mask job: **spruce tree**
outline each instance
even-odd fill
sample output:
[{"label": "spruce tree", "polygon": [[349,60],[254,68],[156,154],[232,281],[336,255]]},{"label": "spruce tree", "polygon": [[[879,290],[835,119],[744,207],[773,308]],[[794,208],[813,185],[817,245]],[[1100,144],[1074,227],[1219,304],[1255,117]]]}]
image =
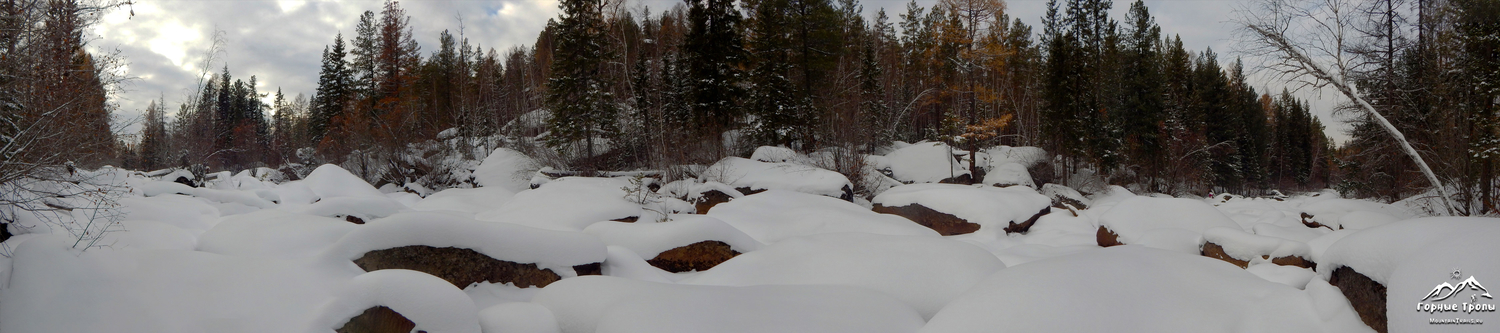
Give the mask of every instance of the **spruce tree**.
[{"label": "spruce tree", "polygon": [[334,117],[344,112],[348,98],[349,71],[345,61],[344,45],[340,34],[336,38],[333,46],[324,50],[317,89],[313,102],[310,120],[310,136],[314,142],[322,141],[330,129],[331,123]]},{"label": "spruce tree", "polygon": [[1158,43],[1161,39],[1160,30],[1142,0],[1131,5],[1125,19],[1129,25],[1123,52],[1123,107],[1121,111],[1123,126],[1124,142],[1134,163],[1143,168],[1152,179],[1144,181],[1154,190],[1154,177],[1164,166],[1165,157],[1160,135],[1162,131],[1160,126],[1165,120],[1160,59],[1158,52]]},{"label": "spruce tree", "polygon": [[602,12],[603,0],[563,0],[559,6],[564,10],[557,24],[556,46],[553,53],[552,74],[548,81],[547,104],[550,108],[551,116],[546,123],[549,131],[548,144],[554,147],[561,147],[583,140],[586,159],[593,161],[595,139],[615,132],[615,118],[618,112],[612,93],[606,90],[607,83],[600,70],[606,61],[614,58],[613,52],[603,44],[605,40],[606,27]]},{"label": "spruce tree", "polygon": [[741,69],[746,57],[740,30],[741,18],[733,0],[686,0],[689,4],[688,14],[689,28],[682,45],[682,51],[688,68],[694,123],[698,126],[696,135],[716,141],[721,132],[732,127],[741,115],[739,101],[744,93],[740,83],[743,79]]}]

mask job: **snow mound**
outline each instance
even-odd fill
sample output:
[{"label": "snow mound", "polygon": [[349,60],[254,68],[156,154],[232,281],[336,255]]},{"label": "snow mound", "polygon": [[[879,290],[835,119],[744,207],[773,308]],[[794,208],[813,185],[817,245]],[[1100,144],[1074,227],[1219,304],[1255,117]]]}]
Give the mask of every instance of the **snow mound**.
[{"label": "snow mound", "polygon": [[541,187],[516,193],[511,200],[494,209],[477,214],[476,219],[511,223],[540,228],[571,231],[581,230],[591,224],[602,221],[642,216],[641,205],[626,200],[625,188],[631,186],[627,178],[564,177],[552,181]]},{"label": "snow mound", "polygon": [[564,333],[626,333],[630,332],[677,333],[721,332],[725,333],[752,332],[844,332],[881,333],[914,332],[923,326],[922,317],[908,306],[883,294],[865,289],[839,286],[763,286],[741,287],[676,285],[601,276],[589,276],[563,280],[548,286],[535,296],[534,302],[550,308],[556,316]]},{"label": "snow mound", "polygon": [[430,212],[404,212],[386,218],[372,221],[348,233],[329,248],[325,255],[333,260],[354,260],[371,251],[414,245],[423,245],[440,248],[449,247],[470,249],[496,259],[520,263],[536,263],[540,269],[550,269],[564,278],[574,274],[573,266],[601,262],[605,259],[605,245],[593,236],[575,232],[554,231],[504,223],[483,222],[447,214]]},{"label": "snow mound", "polygon": [[532,303],[512,302],[495,305],[481,310],[478,315],[482,331],[490,333],[559,333],[560,329],[551,311],[545,307]]},{"label": "snow mound", "polygon": [[861,206],[845,201],[828,197],[789,191],[771,190],[717,205],[708,215],[723,221],[763,243],[769,244],[793,237],[826,233],[857,232],[892,235],[938,236],[937,232],[899,216],[875,213]]},{"label": "snow mound", "polygon": [[193,233],[173,225],[154,221],[128,220],[119,222],[118,229],[102,235],[96,244],[117,249],[151,249],[192,251],[196,246],[197,239]]},{"label": "snow mound", "polygon": [[1300,289],[1304,289],[1311,280],[1318,275],[1311,270],[1299,267],[1266,263],[1262,264],[1251,265],[1245,270],[1268,281],[1279,283]]},{"label": "snow mound", "polygon": [[[1493,258],[1466,258],[1471,256],[1463,254],[1489,254],[1500,253],[1500,243],[1494,242],[1493,238],[1500,235],[1500,218],[1433,217],[1407,220],[1378,227],[1352,232],[1333,243],[1320,257],[1318,271],[1326,280],[1337,267],[1349,267],[1379,283],[1391,288],[1391,276],[1408,263],[1426,262],[1474,262],[1463,267],[1489,267],[1500,268]],[[1418,254],[1429,254],[1429,248],[1438,247],[1443,244],[1463,244],[1462,250],[1450,253],[1434,253],[1430,256]],[[1431,274],[1450,273],[1457,266],[1444,268]],[[1459,242],[1459,240],[1477,238],[1491,240],[1474,242]],[[1432,285],[1442,281],[1434,281],[1425,284]],[[1406,303],[1400,307],[1410,307]]]},{"label": "snow mound", "polygon": [[716,181],[737,188],[748,188],[752,190],[787,190],[852,200],[852,184],[845,176],[836,172],[806,165],[790,163],[769,163],[736,157],[727,157],[710,166],[704,173],[706,181]]},{"label": "snow mound", "polygon": [[951,148],[945,143],[924,141],[900,148],[885,155],[886,162],[893,178],[905,183],[932,183],[969,174],[968,170],[955,159],[954,155],[967,152]]},{"label": "snow mound", "polygon": [[1266,256],[1273,258],[1296,256],[1304,258],[1311,258],[1311,248],[1305,243],[1273,237],[1249,234],[1238,228],[1215,227],[1204,230],[1202,236],[1204,242],[1211,242],[1222,247],[1225,253],[1233,258],[1245,261],[1253,261]]},{"label": "snow mound", "polygon": [[989,148],[984,150],[985,155],[988,156],[988,164],[984,167],[987,171],[992,172],[997,168],[1006,164],[1015,163],[1021,165],[1023,170],[1036,165],[1041,162],[1046,160],[1047,156],[1046,152],[1042,148],[1026,146],[1019,147],[1003,146],[999,146]]},{"label": "snow mound", "polygon": [[530,188],[530,179],[533,173],[539,168],[540,164],[531,158],[515,150],[504,148],[497,148],[486,157],[474,171],[474,178],[481,186],[503,188],[513,192],[519,192]]},{"label": "snow mound", "polygon": [[146,220],[166,223],[190,232],[196,236],[212,228],[218,221],[220,217],[219,210],[200,199],[178,195],[159,195],[159,196],[139,198],[135,197],[119,199],[118,203],[122,206],[121,210],[125,215],[125,220]]},{"label": "snow mound", "polygon": [[393,215],[407,207],[397,201],[384,196],[379,197],[341,197],[325,198],[313,204],[296,209],[295,211],[305,214],[317,216],[343,218],[352,216],[358,218],[362,221],[368,221]]},{"label": "snow mound", "polygon": [[305,215],[282,210],[263,210],[255,212],[226,218],[211,229],[199,236],[198,250],[206,252],[228,255],[275,257],[283,258],[304,257],[319,253],[359,226],[340,219]]},{"label": "snow mound", "polygon": [[73,241],[52,234],[26,240],[17,247],[6,267],[14,266],[0,306],[0,330],[7,332],[111,332],[134,333],[259,332],[304,332],[316,316],[318,307],[332,299],[332,289],[347,277],[326,273],[292,262],[220,255],[193,251],[96,248],[81,253],[71,248]]},{"label": "snow mound", "polygon": [[[1417,217],[1410,212],[1397,206],[1364,200],[1329,198],[1330,199],[1312,200],[1298,207],[1302,212],[1313,216],[1312,220],[1335,229],[1367,227]],[[1348,221],[1355,223],[1349,226],[1343,226],[1344,216],[1355,212],[1369,212],[1357,214]]]},{"label": "snow mound", "polygon": [[670,249],[708,240],[721,241],[730,245],[733,250],[743,253],[754,251],[760,248],[761,244],[743,232],[718,219],[706,216],[688,215],[676,215],[672,221],[656,223],[640,222],[636,223],[614,222],[604,222],[593,224],[583,231],[596,236],[606,244],[625,247],[644,258],[651,258]]},{"label": "snow mound", "polygon": [[339,197],[355,197],[366,196],[385,197],[380,191],[362,179],[335,165],[329,164],[323,164],[307,175],[303,181],[309,189],[319,198],[325,199]]},{"label": "snow mound", "polygon": [[841,285],[867,288],[883,292],[907,303],[928,318],[983,278],[1005,267],[1002,262],[985,250],[972,245],[940,238],[847,233],[817,235],[791,239],[777,243],[759,251],[742,254],[696,276],[685,279],[680,283],[732,286],[777,285]]},{"label": "snow mound", "polygon": [[1008,227],[1010,222],[1021,223],[1028,220],[1050,205],[1050,199],[1027,187],[1014,187],[1000,188],[982,185],[930,184],[912,184],[892,188],[875,197],[871,202],[888,207],[896,207],[919,204],[932,210],[952,215],[980,225],[981,230],[998,230]]},{"label": "snow mound", "polygon": [[492,209],[509,201],[514,197],[515,191],[502,187],[496,186],[467,189],[454,188],[441,191],[428,196],[417,203],[412,208],[419,211],[448,211],[459,212],[472,215]]},{"label": "snow mound", "polygon": [[938,313],[920,332],[994,332],[998,326],[1016,332],[1328,332],[1361,331],[1364,325],[1334,287],[1325,285],[1310,286],[1307,292],[1281,284],[1267,281],[1243,270],[1209,258],[1135,246],[1119,246],[1057,258],[1040,260],[1001,270],[987,278]]},{"label": "snow mound", "polygon": [[1026,167],[1018,163],[1008,163],[993,167],[995,168],[984,176],[983,183],[994,186],[1008,186],[1017,185],[1035,189],[1037,188],[1030,174]]},{"label": "snow mound", "polygon": [[603,275],[646,281],[668,283],[673,281],[673,275],[669,272],[650,265],[646,260],[628,248],[612,245],[607,247],[607,257],[600,270]]},{"label": "snow mound", "polygon": [[755,149],[750,158],[752,160],[770,163],[800,163],[805,162],[807,158],[793,150],[785,147],[773,146],[760,146]]},{"label": "snow mound", "polygon": [[1134,196],[1122,200],[1098,218],[1101,226],[1118,235],[1120,242],[1196,254],[1203,231],[1216,227],[1241,228],[1235,222],[1214,207],[1202,201],[1182,198],[1160,198],[1140,196]]},{"label": "snow mound", "polygon": [[416,324],[416,329],[432,333],[446,332],[465,333],[480,333],[479,319],[473,302],[465,293],[446,281],[428,274],[411,270],[389,269],[365,273],[354,278],[338,296],[337,300],[325,306],[322,310],[323,316],[314,324],[313,331],[329,332],[341,327],[350,319],[372,307],[386,306]]}]

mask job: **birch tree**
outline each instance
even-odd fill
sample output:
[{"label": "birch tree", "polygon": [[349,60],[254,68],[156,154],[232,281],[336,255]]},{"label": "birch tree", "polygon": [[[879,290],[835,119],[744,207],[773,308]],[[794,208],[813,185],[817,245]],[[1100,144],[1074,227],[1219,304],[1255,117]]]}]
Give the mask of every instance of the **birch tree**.
[{"label": "birch tree", "polygon": [[1398,143],[1440,195],[1444,214],[1449,215],[1454,207],[1447,190],[1418,152],[1398,129],[1393,125],[1370,103],[1363,98],[1350,78],[1360,64],[1350,51],[1355,43],[1356,3],[1352,0],[1260,0],[1238,10],[1235,22],[1239,29],[1240,51],[1263,62],[1259,68],[1277,79],[1284,80],[1296,89],[1315,89],[1330,88],[1349,99],[1354,106],[1372,118]]}]

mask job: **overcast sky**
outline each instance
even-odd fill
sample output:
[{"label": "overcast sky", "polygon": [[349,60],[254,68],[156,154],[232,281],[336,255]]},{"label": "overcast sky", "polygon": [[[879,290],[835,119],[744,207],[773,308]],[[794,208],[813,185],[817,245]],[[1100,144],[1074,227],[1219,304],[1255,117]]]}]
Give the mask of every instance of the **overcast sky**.
[{"label": "overcast sky", "polygon": [[[310,95],[316,87],[321,51],[342,31],[347,42],[360,13],[367,10],[379,12],[382,0],[305,1],[301,0],[135,0],[136,4],[108,14],[95,29],[97,39],[91,45],[98,50],[118,50],[129,64],[123,71],[132,78],[116,97],[122,122],[138,118],[149,101],[164,96],[172,111],[198,83],[198,74],[214,30],[223,30],[228,44],[211,71],[218,72],[227,64],[235,78],[257,77],[259,92],[274,93],[279,87],[290,99],[299,93]],[[457,35],[460,28],[471,43],[502,51],[515,46],[529,47],[548,19],[558,16],[557,0],[408,0],[400,2],[411,17],[415,36],[425,56],[434,50],[438,33],[446,29]],[[1166,35],[1180,35],[1188,49],[1198,51],[1211,46],[1223,61],[1234,61],[1231,20],[1237,0],[1179,0],[1175,1],[1145,1]],[[1009,0],[1008,13],[1036,28],[1046,7],[1046,0]],[[1341,143],[1346,136],[1327,113],[1335,102],[1332,95],[1303,92],[1302,96],[1313,101],[1315,111],[1329,126],[1328,134]],[[878,10],[884,7],[894,23],[905,10],[907,0],[862,0],[867,18]],[[682,1],[664,0],[627,0],[637,13],[645,5],[656,13]],[[1280,83],[1256,79],[1257,90],[1281,91]],[[1131,2],[1116,2],[1112,14],[1119,21]],[[938,0],[918,0],[917,4],[928,8]],[[134,133],[139,126],[129,126],[125,132]]]}]

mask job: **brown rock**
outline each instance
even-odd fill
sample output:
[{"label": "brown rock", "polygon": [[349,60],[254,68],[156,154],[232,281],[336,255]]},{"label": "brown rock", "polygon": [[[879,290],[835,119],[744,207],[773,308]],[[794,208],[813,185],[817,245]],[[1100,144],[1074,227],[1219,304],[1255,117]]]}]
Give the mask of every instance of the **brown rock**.
[{"label": "brown rock", "polygon": [[1044,207],[1043,209],[1023,223],[1018,224],[1014,221],[1009,222],[1009,226],[1003,229],[1008,233],[1019,233],[1024,234],[1029,231],[1029,230],[1041,216],[1045,215],[1051,212],[1051,207]]},{"label": "brown rock", "polygon": [[1301,215],[1301,222],[1305,225],[1310,228],[1327,228],[1330,230],[1334,230],[1333,228],[1315,221],[1312,221],[1313,215],[1303,212]]},{"label": "brown rock", "polygon": [[[422,245],[413,245],[368,252],[353,262],[367,272],[384,269],[408,269],[424,272],[446,280],[461,289],[478,282],[511,283],[518,287],[543,287],[562,278],[550,269],[541,269],[534,263],[524,264],[495,259],[470,249],[448,247],[440,248]],[[589,265],[579,265],[574,268],[579,275],[589,275],[582,270],[590,270]],[[589,273],[598,274],[598,263],[594,263]]]},{"label": "brown rock", "polygon": [[1249,262],[1247,261],[1238,259],[1228,255],[1224,250],[1222,246],[1212,242],[1205,242],[1202,246],[1200,252],[1201,255],[1206,257],[1218,259],[1233,264],[1242,268],[1248,267]]},{"label": "brown rock", "polygon": [[666,251],[647,261],[651,265],[673,273],[692,271],[705,271],[742,253],[732,250],[730,245],[721,241],[706,240]]},{"label": "brown rock", "polygon": [[[411,333],[415,327],[415,323],[389,308],[384,306],[378,306],[366,310],[361,314],[352,318],[341,327],[335,330],[339,333]],[[415,331],[424,333],[426,331]]]},{"label": "brown rock", "polygon": [[1379,333],[1388,333],[1386,311],[1387,291],[1385,286],[1346,266],[1342,266],[1334,270],[1329,283],[1339,288],[1344,295],[1350,302],[1364,323]]},{"label": "brown rock", "polygon": [[572,266],[578,276],[593,275],[602,275],[602,267],[601,263],[595,263]]},{"label": "brown rock", "polygon": [[1126,245],[1118,240],[1119,236],[1104,226],[1100,226],[1096,234],[1096,241],[1099,246],[1103,247],[1107,247],[1119,245]]},{"label": "brown rock", "polygon": [[939,212],[918,204],[913,204],[905,206],[893,207],[875,204],[872,210],[878,213],[898,215],[930,228],[945,236],[971,233],[977,231],[981,226],[949,214]]},{"label": "brown rock", "polygon": [[[1243,268],[1247,267],[1250,262],[1231,257],[1227,254],[1221,246],[1212,242],[1205,242],[1201,248],[1200,253],[1203,256],[1222,260]],[[1287,266],[1294,266],[1312,269],[1317,265],[1314,262],[1298,256],[1290,256],[1271,258],[1267,255],[1262,255],[1262,259],[1268,259],[1272,264]]]},{"label": "brown rock", "polygon": [[351,215],[346,215],[345,218],[346,221],[356,224],[365,224],[364,220],[358,217]]},{"label": "brown rock", "polygon": [[630,216],[628,217],[621,218],[610,220],[613,221],[620,222],[633,223],[638,221],[639,217],[637,216]]},{"label": "brown rock", "polygon": [[734,198],[723,192],[716,190],[709,190],[709,191],[701,193],[699,198],[694,201],[697,214],[705,214],[713,207],[721,203],[728,202]]},{"label": "brown rock", "polygon": [[739,187],[734,189],[740,192],[744,195],[751,195],[767,191],[764,189],[752,189],[749,187]]}]

